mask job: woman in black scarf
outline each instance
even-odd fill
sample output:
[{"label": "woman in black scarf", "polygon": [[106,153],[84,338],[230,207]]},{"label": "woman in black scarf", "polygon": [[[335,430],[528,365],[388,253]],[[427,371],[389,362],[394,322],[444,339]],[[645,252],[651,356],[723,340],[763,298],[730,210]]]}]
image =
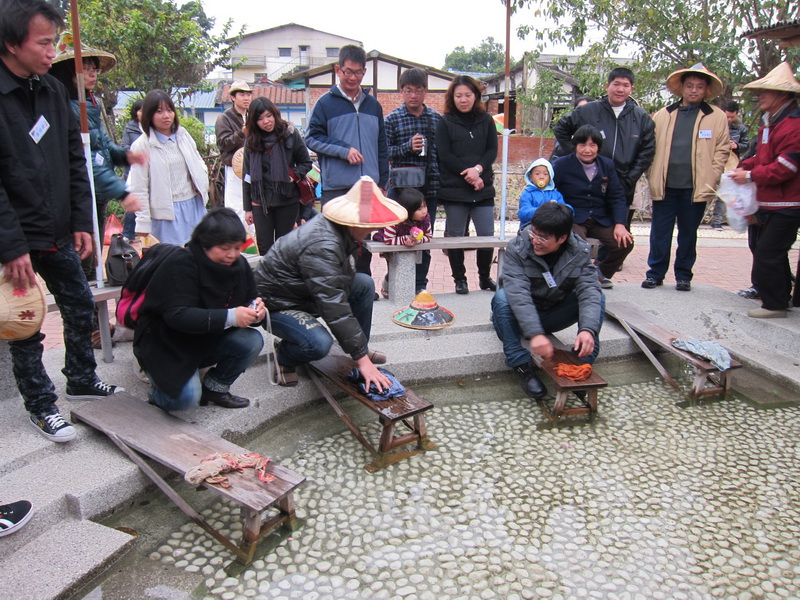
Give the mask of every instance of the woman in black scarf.
[{"label": "woman in black scarf", "polygon": [[262,97],[252,102],[249,109],[245,127],[246,139],[244,149],[243,172],[243,206],[247,223],[255,225],[259,253],[264,256],[276,239],[294,229],[300,206],[299,192],[293,180],[304,176],[310,171],[312,164],[308,151],[300,134],[293,125],[282,119],[280,111],[270,100]]},{"label": "woman in black scarf", "polygon": [[[243,408],[249,405],[249,400],[230,393],[230,387],[259,354],[263,346],[263,336],[259,330],[251,327],[265,319],[264,303],[257,295],[253,273],[240,251],[247,234],[238,216],[229,207],[210,210],[196,227],[187,246],[172,253],[159,266],[148,286],[135,334],[133,352],[153,385],[149,401],[165,410],[181,410],[210,403],[227,408]],[[201,381],[200,370],[213,365]]]}]

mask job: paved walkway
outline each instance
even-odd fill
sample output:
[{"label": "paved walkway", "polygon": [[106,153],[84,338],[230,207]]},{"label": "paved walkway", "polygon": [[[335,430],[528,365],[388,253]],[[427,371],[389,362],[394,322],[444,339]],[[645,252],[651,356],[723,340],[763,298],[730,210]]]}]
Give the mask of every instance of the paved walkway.
[{"label": "paved walkway", "polygon": [[[722,231],[716,231],[707,226],[700,226],[698,245],[698,258],[694,271],[694,283],[709,284],[733,292],[750,286],[751,255],[747,247],[746,234],[739,234],[727,227]],[[623,270],[612,279],[619,283],[640,283],[645,277],[649,244],[649,223],[634,223],[635,248],[626,261]],[[453,292],[453,282],[447,257],[440,251],[434,251],[429,272],[429,290],[433,295]],[[45,342],[45,351],[63,346],[62,328],[59,312],[49,313],[42,330],[47,335]],[[478,290],[474,252],[467,252],[465,261],[470,289]],[[386,261],[374,256],[372,266],[377,289],[386,272]],[[791,265],[797,265],[798,253],[797,244],[790,255]],[[514,236],[516,224],[507,224],[507,236]],[[667,285],[675,282],[671,271],[664,280]],[[437,224],[437,236],[444,223],[441,219]]]}]

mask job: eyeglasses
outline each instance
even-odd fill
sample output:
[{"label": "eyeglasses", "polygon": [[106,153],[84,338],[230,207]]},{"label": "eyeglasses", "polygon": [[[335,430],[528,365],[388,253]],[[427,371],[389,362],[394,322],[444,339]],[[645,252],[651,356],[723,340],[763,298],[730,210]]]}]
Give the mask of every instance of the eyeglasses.
[{"label": "eyeglasses", "polygon": [[359,78],[363,78],[368,70],[364,69],[356,70],[355,71],[348,68],[340,68],[341,73],[347,77],[352,77],[354,76]]},{"label": "eyeglasses", "polygon": [[543,236],[536,233],[531,229],[529,232],[529,236],[532,241],[537,242],[544,244],[550,242],[550,236]]},{"label": "eyeglasses", "polygon": [[93,67],[89,67],[89,68],[84,67],[83,72],[85,73],[83,74],[96,75],[102,73],[101,69]]},{"label": "eyeglasses", "polygon": [[417,89],[403,88],[401,92],[405,95],[412,96],[420,96],[425,95],[427,90],[423,89]]}]

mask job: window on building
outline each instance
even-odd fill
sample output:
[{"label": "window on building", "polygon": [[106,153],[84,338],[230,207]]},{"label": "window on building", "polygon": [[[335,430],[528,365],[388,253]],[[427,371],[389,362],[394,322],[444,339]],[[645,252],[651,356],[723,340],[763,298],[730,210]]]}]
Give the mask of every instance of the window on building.
[{"label": "window on building", "polygon": [[268,73],[264,72],[256,72],[254,75],[254,81],[267,81],[268,79]]},{"label": "window on building", "polygon": [[326,49],[328,59],[329,58],[338,58],[339,51],[339,47],[327,47]]},{"label": "window on building", "polygon": [[282,57],[291,57],[291,48],[289,47],[281,47],[277,50],[279,50],[279,56]]},{"label": "window on building", "polygon": [[310,48],[310,46],[306,45],[300,45],[299,48],[300,52],[308,52]]}]

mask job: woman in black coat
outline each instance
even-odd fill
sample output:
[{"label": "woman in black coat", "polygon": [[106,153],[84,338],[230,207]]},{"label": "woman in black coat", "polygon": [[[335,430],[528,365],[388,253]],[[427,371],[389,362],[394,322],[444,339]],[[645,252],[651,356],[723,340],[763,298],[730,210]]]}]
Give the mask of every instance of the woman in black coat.
[{"label": "woman in black coat", "polygon": [[[446,217],[446,235],[456,237],[466,235],[470,219],[475,226],[477,236],[494,236],[494,190],[492,165],[496,158],[498,149],[497,134],[493,119],[484,109],[478,82],[469,76],[456,76],[448,88],[445,98],[445,114],[436,127],[436,139],[440,176],[439,202],[444,206]],[[455,285],[455,293],[466,294],[470,291],[467,284],[463,250],[447,250]],[[476,250],[480,289],[495,291],[496,285],[489,275],[493,258],[493,248]]]},{"label": "woman in black coat", "polygon": [[[257,295],[252,269],[241,255],[241,247],[246,237],[244,227],[235,212],[226,207],[210,210],[196,227],[187,246],[169,255],[154,274],[148,286],[134,338],[134,353],[153,385],[149,401],[165,410],[182,410],[210,402],[226,408],[245,408],[250,400],[229,393],[231,385],[257,357],[264,344],[260,330],[249,327],[262,321],[266,314],[263,302]],[[214,365],[201,381],[199,370]]]},{"label": "woman in black coat", "polygon": [[243,207],[247,224],[255,224],[259,254],[264,255],[277,239],[293,229],[298,217],[300,206],[300,198],[297,185],[292,181],[305,176],[312,169],[312,162],[305,144],[299,132],[289,123],[281,118],[280,110],[268,99],[261,97],[251,103],[245,126],[246,137],[244,149],[243,172]]}]

